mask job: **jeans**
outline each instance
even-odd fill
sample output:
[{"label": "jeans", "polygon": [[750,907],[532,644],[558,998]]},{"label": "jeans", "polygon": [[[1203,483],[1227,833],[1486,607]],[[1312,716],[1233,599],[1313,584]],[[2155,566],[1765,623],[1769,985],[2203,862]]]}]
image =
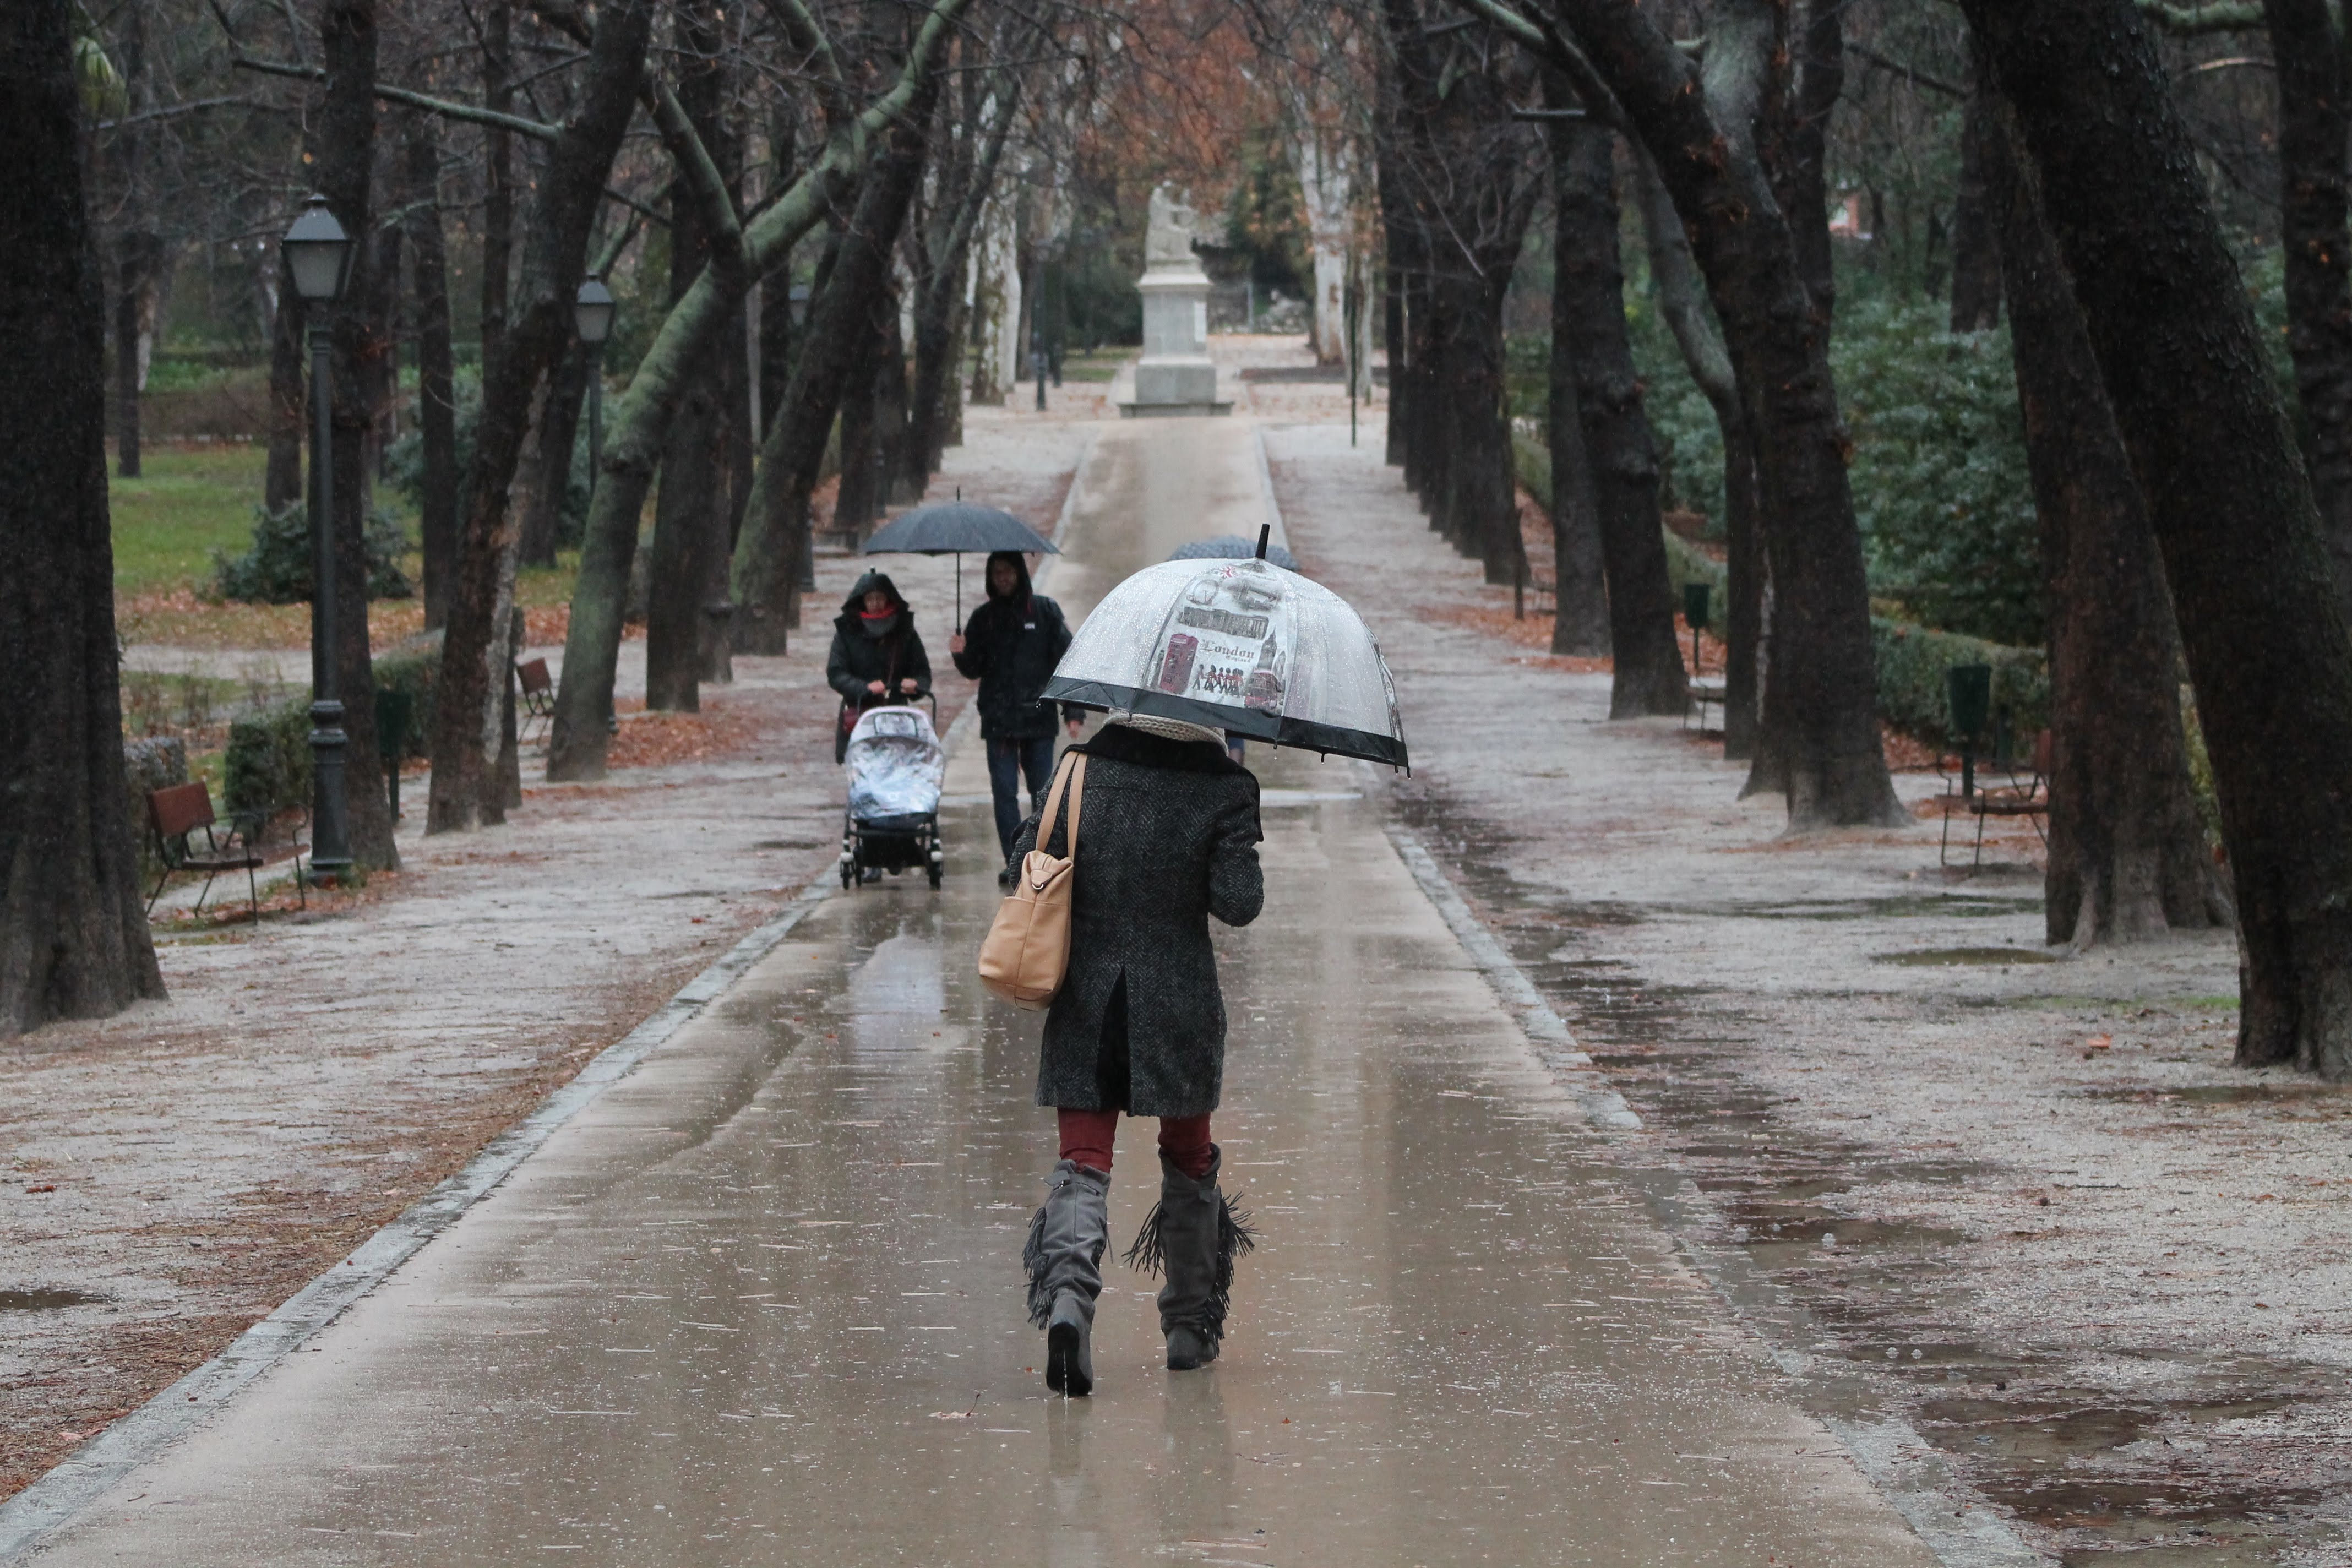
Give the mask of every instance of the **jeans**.
[{"label": "jeans", "polygon": [[1016,739],[992,738],[985,742],[996,826],[1004,859],[1009,863],[1024,814],[1019,804],[1020,775],[1025,773],[1029,790],[1031,810],[1040,810],[1053,773],[1055,744],[1051,734],[1043,737]]}]

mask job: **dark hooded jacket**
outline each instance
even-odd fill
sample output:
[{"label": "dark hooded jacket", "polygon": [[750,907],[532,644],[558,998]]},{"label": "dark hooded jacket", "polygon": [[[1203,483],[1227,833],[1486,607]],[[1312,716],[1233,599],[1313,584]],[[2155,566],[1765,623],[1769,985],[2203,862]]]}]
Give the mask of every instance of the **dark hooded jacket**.
[{"label": "dark hooded jacket", "polygon": [[[1057,706],[1042,700],[1039,696],[1073,639],[1065,617],[1054,600],[1033,593],[1025,557],[1018,552],[1001,552],[989,556],[989,598],[970,617],[964,629],[965,649],[952,656],[956,669],[980,683],[977,702],[983,739],[1035,739],[1053,735]],[[1012,562],[1019,576],[1013,594],[999,596],[992,583],[992,567],[1000,560]],[[1078,717],[1074,708],[1066,716]]]},{"label": "dark hooded jacket", "polygon": [[[1212,1112],[1221,1096],[1226,1021],[1207,921],[1242,927],[1256,918],[1263,902],[1258,781],[1214,743],[1177,742],[1113,723],[1078,749],[1088,756],[1072,889],[1070,951],[1065,978],[1045,1021],[1037,1090],[1038,1104],[1076,1109],[1122,1109],[1135,1115],[1181,1117]],[[1037,816],[1024,823],[1013,857],[1016,866],[1036,843]],[[1049,849],[1066,855],[1066,809],[1058,815]]]},{"label": "dark hooded jacket", "polygon": [[[827,683],[841,695],[851,715],[886,701],[899,700],[898,682],[908,678],[917,681],[919,693],[929,691],[932,674],[922,640],[915,628],[911,611],[887,574],[875,570],[858,578],[835,621],[835,633],[827,659]],[[879,637],[867,635],[862,612],[864,595],[876,587],[887,593],[897,607],[897,620]],[[836,762],[845,754],[846,728],[836,730]],[[869,691],[869,682],[884,681],[886,696]]]}]

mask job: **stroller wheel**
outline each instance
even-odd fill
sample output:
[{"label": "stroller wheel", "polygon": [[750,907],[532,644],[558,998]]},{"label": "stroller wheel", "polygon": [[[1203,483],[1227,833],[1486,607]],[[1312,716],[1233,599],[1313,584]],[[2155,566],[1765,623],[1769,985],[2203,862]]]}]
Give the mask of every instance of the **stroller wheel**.
[{"label": "stroller wheel", "polygon": [[935,890],[941,887],[943,879],[942,868],[936,862],[928,867],[928,877],[930,887]]}]

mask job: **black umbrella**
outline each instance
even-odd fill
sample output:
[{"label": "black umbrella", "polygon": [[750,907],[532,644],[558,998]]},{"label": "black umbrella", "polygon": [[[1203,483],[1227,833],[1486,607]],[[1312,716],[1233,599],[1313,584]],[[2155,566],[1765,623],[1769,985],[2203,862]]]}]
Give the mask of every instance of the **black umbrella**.
[{"label": "black umbrella", "polygon": [[1239,559],[1262,558],[1285,570],[1296,573],[1301,570],[1295,557],[1286,549],[1278,545],[1266,547],[1261,558],[1257,543],[1238,535],[1228,534],[1188,542],[1171,552],[1171,561],[1202,559]]},{"label": "black umbrella", "polygon": [[953,553],[958,557],[956,625],[961,631],[961,555],[965,552],[991,553],[1003,551],[1055,554],[1059,549],[1017,517],[1003,510],[961,501],[960,496],[953,501],[913,508],[877,530],[864,544],[864,552]]}]

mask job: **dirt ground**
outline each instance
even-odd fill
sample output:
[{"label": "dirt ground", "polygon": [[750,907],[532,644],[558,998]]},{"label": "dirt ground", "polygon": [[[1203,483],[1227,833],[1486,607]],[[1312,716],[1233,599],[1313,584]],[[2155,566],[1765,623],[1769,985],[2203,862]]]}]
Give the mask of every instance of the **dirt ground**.
[{"label": "dirt ground", "polygon": [[[1391,474],[1327,426],[1267,432],[1277,499],[1301,563],[1366,611],[1397,674],[1415,767],[1391,797],[1648,1125],[1623,1146],[1630,1181],[1685,1194],[1689,1244],[1737,1249],[1786,1292],[1790,1311],[1757,1325],[1827,1413],[1902,1416],[2041,1548],[2065,1563],[2347,1563],[2352,1471],[2352,1294],[2344,1144],[2352,1091],[2278,1071],[2232,1068],[2237,965],[2226,932],[2072,956],[2043,946],[2038,845],[2029,824],[1988,843],[1985,869],[1971,877],[1939,865],[1938,816],[1914,829],[1785,838],[1780,797],[1736,798],[1746,770],[1672,721],[1606,721],[1608,677],[1531,652],[1508,618],[1509,598],[1431,532]],[[1924,808],[1943,784],[1932,771],[1898,775],[1904,797]]]},{"label": "dirt ground", "polygon": [[[234,1338],[441,1180],[831,864],[838,851],[839,773],[829,749],[836,699],[822,683],[830,618],[865,560],[823,554],[803,634],[784,658],[738,659],[733,686],[705,689],[703,716],[642,715],[641,642],[629,650],[617,763],[608,782],[584,786],[529,785],[505,826],[462,837],[423,837],[425,777],[404,782],[403,870],[298,912],[278,898],[259,924],[170,921],[157,934],[171,999],[100,1023],[56,1026],[0,1045],[0,1497],[12,1493]],[[933,492],[1003,505],[1050,533],[1085,445],[1080,427],[1010,410],[975,409]],[[940,676],[943,727],[971,689],[947,667],[952,561],[884,558],[915,607]],[[193,657],[170,647],[136,647],[133,658],[157,668]],[[982,590],[967,563],[964,604]]]}]

